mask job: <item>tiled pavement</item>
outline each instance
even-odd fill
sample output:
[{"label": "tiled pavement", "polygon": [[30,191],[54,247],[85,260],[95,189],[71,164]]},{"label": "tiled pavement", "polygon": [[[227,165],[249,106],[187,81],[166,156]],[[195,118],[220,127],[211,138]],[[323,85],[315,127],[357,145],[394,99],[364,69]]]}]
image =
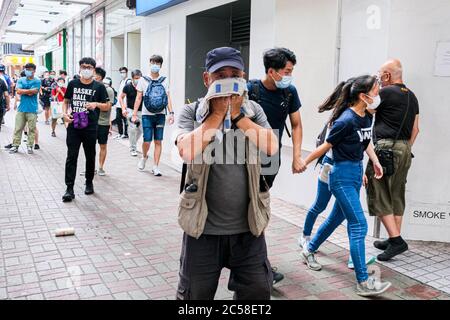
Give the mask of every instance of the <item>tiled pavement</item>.
[{"label": "tiled pavement", "polygon": [[[95,178],[96,194],[88,197],[83,194],[83,179],[78,175],[76,189],[76,200],[69,204],[62,204],[61,197],[64,187],[64,164],[66,151],[62,126],[58,126],[57,138],[50,138],[49,128],[40,122],[41,138],[41,150],[30,156],[26,154],[23,145],[19,154],[11,155],[0,149],[0,299],[174,299],[178,277],[177,273],[182,232],[178,226],[176,212],[179,174],[170,167],[162,166],[164,177],[156,178],[148,172],[141,173],[136,170],[137,159],[129,157],[126,146],[111,140],[106,168],[108,176]],[[311,272],[301,263],[296,243],[298,228],[304,218],[304,210],[274,198],[273,203],[273,217],[267,235],[271,263],[286,275],[285,280],[277,285],[273,295],[274,299],[363,299],[353,293],[354,275],[345,265],[349,251],[342,249],[346,230],[341,230],[328,242],[323,245],[318,257],[325,266],[322,272]],[[383,299],[449,299],[448,295],[381,265],[377,265],[383,278],[392,282],[393,286]],[[232,295],[227,289],[228,270],[224,270],[216,298],[221,299],[230,299]],[[0,134],[1,147],[10,142],[11,134],[11,114]],[[76,236],[55,238],[53,232],[56,228],[70,226],[76,229]],[[406,261],[402,266],[406,270],[415,254],[413,248],[412,253],[397,261]],[[436,261],[436,255],[428,259],[425,255],[422,262]],[[79,172],[85,159],[81,154]]]}]

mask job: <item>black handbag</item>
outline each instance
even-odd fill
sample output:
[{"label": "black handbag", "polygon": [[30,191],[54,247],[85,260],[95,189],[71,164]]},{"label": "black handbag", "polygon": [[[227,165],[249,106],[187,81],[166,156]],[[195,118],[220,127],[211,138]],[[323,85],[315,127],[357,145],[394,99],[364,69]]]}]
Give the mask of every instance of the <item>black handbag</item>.
[{"label": "black handbag", "polygon": [[410,94],[408,90],[408,100],[407,109],[393,144],[389,149],[374,148],[379,161],[383,169],[383,174],[388,177],[393,175],[395,173],[394,158],[394,153],[393,149],[396,144],[402,130],[408,114],[410,105]]}]

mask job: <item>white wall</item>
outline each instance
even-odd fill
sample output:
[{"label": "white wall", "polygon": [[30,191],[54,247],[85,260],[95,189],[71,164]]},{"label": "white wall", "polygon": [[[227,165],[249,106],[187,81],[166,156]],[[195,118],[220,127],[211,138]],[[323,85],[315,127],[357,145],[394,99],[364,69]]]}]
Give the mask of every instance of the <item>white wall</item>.
[{"label": "white wall", "polygon": [[135,69],[139,69],[141,66],[141,61],[140,57],[141,51],[141,34],[139,33],[128,33],[127,36],[127,61],[126,65],[128,68],[130,72],[130,77],[131,75],[131,71]]},{"label": "white wall", "polygon": [[[450,157],[450,130],[448,125],[450,101],[449,91],[450,85],[450,77],[433,77],[436,47],[438,41],[450,41],[450,0],[433,0],[429,1],[413,0],[392,0],[392,6],[388,56],[399,58],[403,63],[406,84],[415,92],[420,104],[421,131],[413,151],[416,157],[409,174],[407,188],[407,209],[405,213],[405,236],[411,239],[450,241],[450,171],[448,165]],[[444,219],[432,219],[414,218],[414,210],[423,210],[435,212],[445,212]]]}]

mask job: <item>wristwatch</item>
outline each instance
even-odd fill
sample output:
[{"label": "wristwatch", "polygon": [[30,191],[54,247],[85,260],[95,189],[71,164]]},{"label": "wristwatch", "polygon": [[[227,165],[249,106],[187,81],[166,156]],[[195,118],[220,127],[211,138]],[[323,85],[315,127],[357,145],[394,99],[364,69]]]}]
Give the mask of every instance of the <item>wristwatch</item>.
[{"label": "wristwatch", "polygon": [[246,116],[245,115],[245,114],[241,112],[236,118],[232,119],[232,123],[236,126],[237,126],[237,123]]},{"label": "wristwatch", "polygon": [[174,115],[174,112],[172,111],[173,112],[169,112],[170,115]]}]

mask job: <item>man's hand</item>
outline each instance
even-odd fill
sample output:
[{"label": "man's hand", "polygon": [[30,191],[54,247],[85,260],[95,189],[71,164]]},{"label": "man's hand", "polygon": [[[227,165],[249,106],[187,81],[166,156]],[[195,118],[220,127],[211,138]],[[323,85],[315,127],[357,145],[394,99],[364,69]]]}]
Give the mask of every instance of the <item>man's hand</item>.
[{"label": "man's hand", "polygon": [[381,162],[376,162],[374,163],[373,164],[373,168],[375,173],[375,177],[376,179],[380,179],[382,178],[384,173],[383,174],[383,169],[380,163]]},{"label": "man's hand", "polygon": [[86,103],[86,108],[89,110],[95,110],[97,107],[97,103],[95,102],[91,102],[87,104]]},{"label": "man's hand", "polygon": [[128,116],[128,112],[126,108],[125,110],[122,110],[122,116],[125,118],[129,117]]},{"label": "man's hand", "polygon": [[215,114],[221,117],[221,118],[225,118],[225,116],[228,110],[228,108],[230,104],[230,97],[221,97],[219,98],[215,98],[210,100],[210,114]]},{"label": "man's hand", "polygon": [[240,115],[243,102],[243,96],[232,95],[230,99],[231,105],[232,106],[231,113],[232,118],[234,118]]},{"label": "man's hand", "polygon": [[307,167],[304,161],[301,157],[297,157],[293,159],[292,166],[292,170],[293,174],[297,174],[302,173],[305,171],[306,171]]},{"label": "man's hand", "polygon": [[172,114],[170,114],[168,118],[169,124],[172,125],[174,124],[174,115]]},{"label": "man's hand", "polygon": [[363,186],[366,187],[367,187],[368,183],[368,179],[367,175],[364,174],[363,179]]},{"label": "man's hand", "polygon": [[65,123],[68,124],[72,123],[73,121],[73,116],[68,114],[63,114],[63,118]]},{"label": "man's hand", "polygon": [[132,123],[135,123],[137,120],[137,115],[135,114],[133,114],[131,120]]}]

